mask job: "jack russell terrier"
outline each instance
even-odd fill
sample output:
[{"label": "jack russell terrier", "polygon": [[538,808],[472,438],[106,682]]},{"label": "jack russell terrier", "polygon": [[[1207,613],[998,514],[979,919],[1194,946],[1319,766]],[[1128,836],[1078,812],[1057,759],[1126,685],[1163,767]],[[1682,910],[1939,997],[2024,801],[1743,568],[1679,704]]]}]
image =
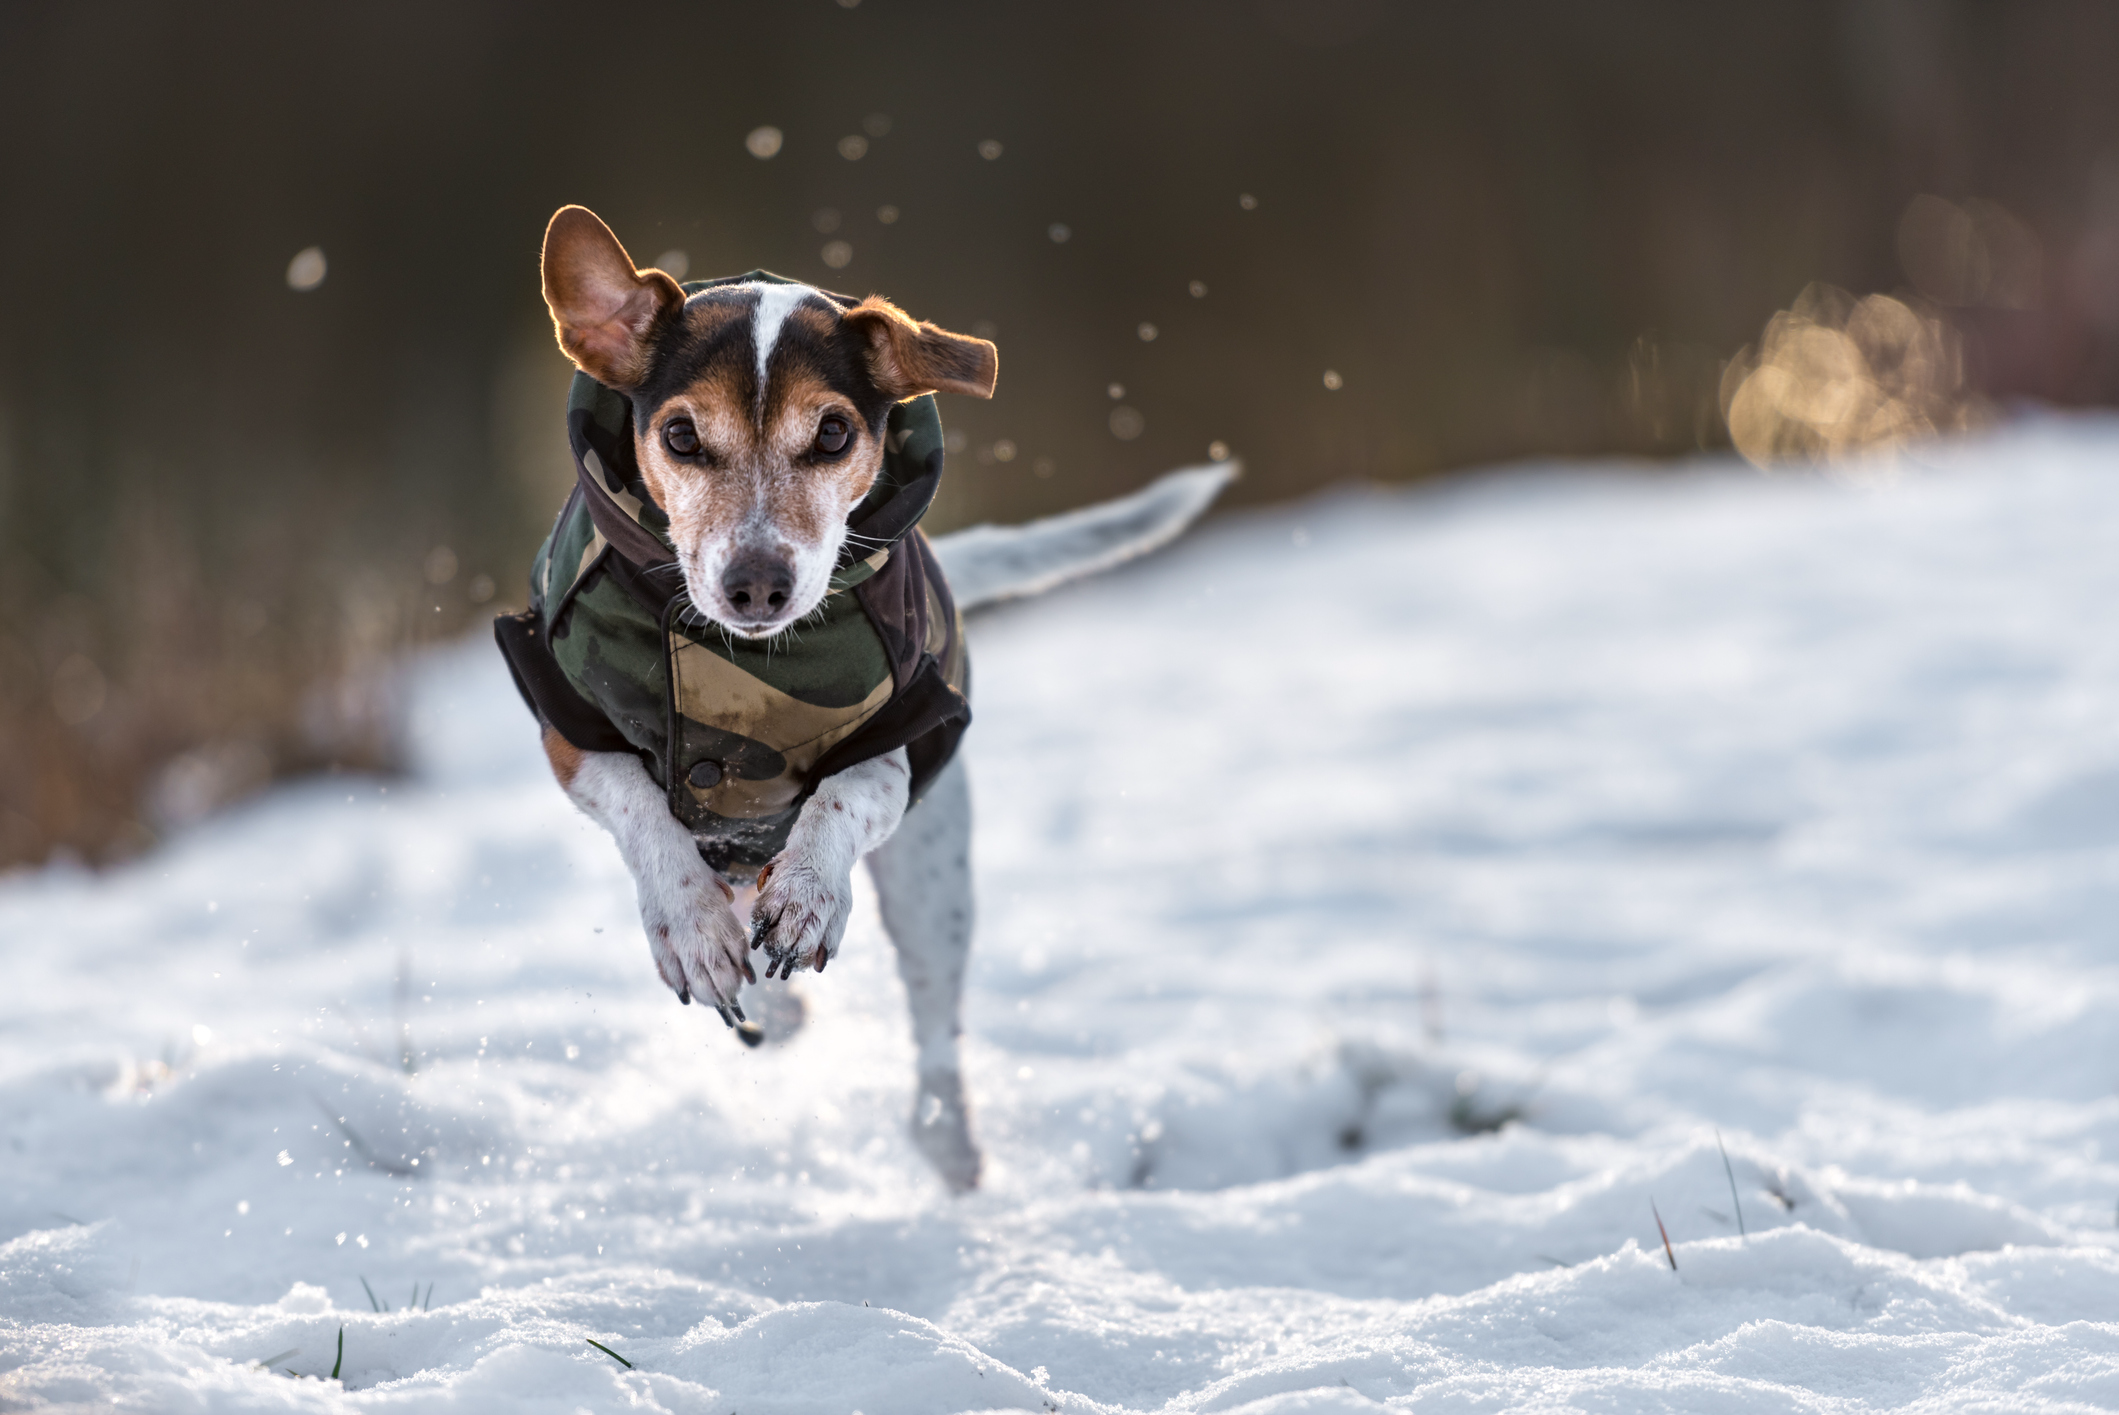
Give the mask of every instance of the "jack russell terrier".
[{"label": "jack russell terrier", "polygon": [[959,1005],[973,922],[968,784],[955,748],[971,717],[961,610],[1046,588],[1115,564],[1175,537],[1235,473],[1231,463],[1173,473],[1130,497],[1016,528],[977,527],[929,542],[918,526],[942,476],[943,444],[933,393],[991,397],[998,367],[994,345],[914,320],[878,296],[858,301],[766,274],[682,285],[660,269],[637,269],[610,229],[586,208],[567,206],[547,226],[542,286],[561,347],[578,367],[567,416],[578,481],[532,568],[530,610],[498,619],[495,633],[541,729],[555,777],[577,807],[611,834],[634,881],[653,965],[681,1002],[706,1001],[751,1045],[763,1035],[738,1002],[762,952],[766,978],[827,967],[847,928],[855,863],[866,859],[908,996],[919,1063],[912,1138],[954,1191],[975,1188],[980,1172],[958,1059]]}]

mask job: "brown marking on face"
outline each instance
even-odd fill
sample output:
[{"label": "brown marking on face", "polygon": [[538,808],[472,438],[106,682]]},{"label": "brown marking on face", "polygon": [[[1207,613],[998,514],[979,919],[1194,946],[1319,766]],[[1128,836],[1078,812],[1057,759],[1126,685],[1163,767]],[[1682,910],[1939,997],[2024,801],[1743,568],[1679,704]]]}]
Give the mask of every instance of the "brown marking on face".
[{"label": "brown marking on face", "polygon": [[[747,505],[745,468],[753,461],[754,433],[743,410],[749,399],[750,383],[740,367],[724,360],[713,362],[694,380],[658,405],[636,429],[636,459],[651,496],[670,518],[672,539],[681,549],[741,519]],[[681,419],[689,422],[701,450],[688,458],[672,451],[669,444],[671,424]]]},{"label": "brown marking on face", "polygon": [[570,788],[584,761],[586,754],[569,742],[550,726],[545,726],[542,735],[542,744],[552,769],[563,789]]},{"label": "brown marking on face", "polygon": [[687,304],[681,323],[683,337],[691,341],[711,342],[747,319],[748,311],[740,301],[703,299]]},{"label": "brown marking on face", "polygon": [[[775,370],[763,440],[791,472],[772,499],[775,520],[784,515],[790,528],[806,538],[822,537],[834,522],[840,523],[872,486],[881,469],[884,449],[879,432],[868,427],[859,409],[816,370],[799,364]],[[821,454],[817,447],[820,426],[832,415],[846,421],[851,441],[835,456]]]}]

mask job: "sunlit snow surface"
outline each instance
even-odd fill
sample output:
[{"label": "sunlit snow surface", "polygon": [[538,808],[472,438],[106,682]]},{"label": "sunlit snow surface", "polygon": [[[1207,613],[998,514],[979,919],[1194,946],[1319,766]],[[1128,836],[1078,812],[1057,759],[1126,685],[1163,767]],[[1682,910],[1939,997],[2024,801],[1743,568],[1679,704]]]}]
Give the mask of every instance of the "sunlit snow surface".
[{"label": "sunlit snow surface", "polygon": [[[655,980],[615,852],[553,789],[497,655],[477,642],[421,670],[415,780],[318,782],[281,791],[106,877],[55,869],[0,884],[0,1408],[774,1411],[1502,1409],[1852,1410],[2119,1407],[2119,425],[2046,422],[1926,455],[1888,486],[1695,470],[1514,473],[1431,492],[1349,495],[1220,521],[1146,565],[975,622],[981,919],[965,1039],[989,1186],[951,1202],[903,1136],[914,1071],[899,987],[865,892],[841,962],[804,982],[807,1029],[754,1054]],[[329,1371],[344,1328],[344,1385],[287,1379]]]}]

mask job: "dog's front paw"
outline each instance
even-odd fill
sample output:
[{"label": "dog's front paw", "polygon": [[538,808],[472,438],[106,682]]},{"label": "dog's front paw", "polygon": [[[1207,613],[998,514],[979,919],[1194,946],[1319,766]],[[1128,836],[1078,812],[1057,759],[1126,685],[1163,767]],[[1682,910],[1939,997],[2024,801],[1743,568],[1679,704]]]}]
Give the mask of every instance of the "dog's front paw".
[{"label": "dog's front paw", "polygon": [[812,968],[821,973],[840,945],[850,911],[852,893],[850,873],[823,869],[789,852],[773,860],[760,874],[758,895],[752,909],[751,949],[763,948],[767,958],[766,976],[790,977],[795,968]]},{"label": "dog's front paw", "polygon": [[682,1002],[688,1003],[695,997],[717,1009],[732,1028],[745,1022],[736,998],[745,980],[755,981],[755,973],[748,960],[743,927],[732,906],[732,895],[717,877],[681,880],[679,887],[665,895],[642,891],[641,902],[642,919],[657,972]]}]

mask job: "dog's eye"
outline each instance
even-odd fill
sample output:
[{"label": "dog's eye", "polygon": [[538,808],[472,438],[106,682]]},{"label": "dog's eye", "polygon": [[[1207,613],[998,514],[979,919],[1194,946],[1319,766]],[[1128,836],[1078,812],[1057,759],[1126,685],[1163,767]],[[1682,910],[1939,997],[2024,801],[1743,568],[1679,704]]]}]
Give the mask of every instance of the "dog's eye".
[{"label": "dog's eye", "polygon": [[820,423],[815,444],[818,451],[827,455],[835,455],[846,449],[851,437],[851,428],[845,420],[837,416],[828,416]]},{"label": "dog's eye", "polygon": [[692,420],[679,417],[670,419],[665,425],[663,435],[665,444],[671,452],[679,456],[688,457],[697,455],[701,447]]}]

